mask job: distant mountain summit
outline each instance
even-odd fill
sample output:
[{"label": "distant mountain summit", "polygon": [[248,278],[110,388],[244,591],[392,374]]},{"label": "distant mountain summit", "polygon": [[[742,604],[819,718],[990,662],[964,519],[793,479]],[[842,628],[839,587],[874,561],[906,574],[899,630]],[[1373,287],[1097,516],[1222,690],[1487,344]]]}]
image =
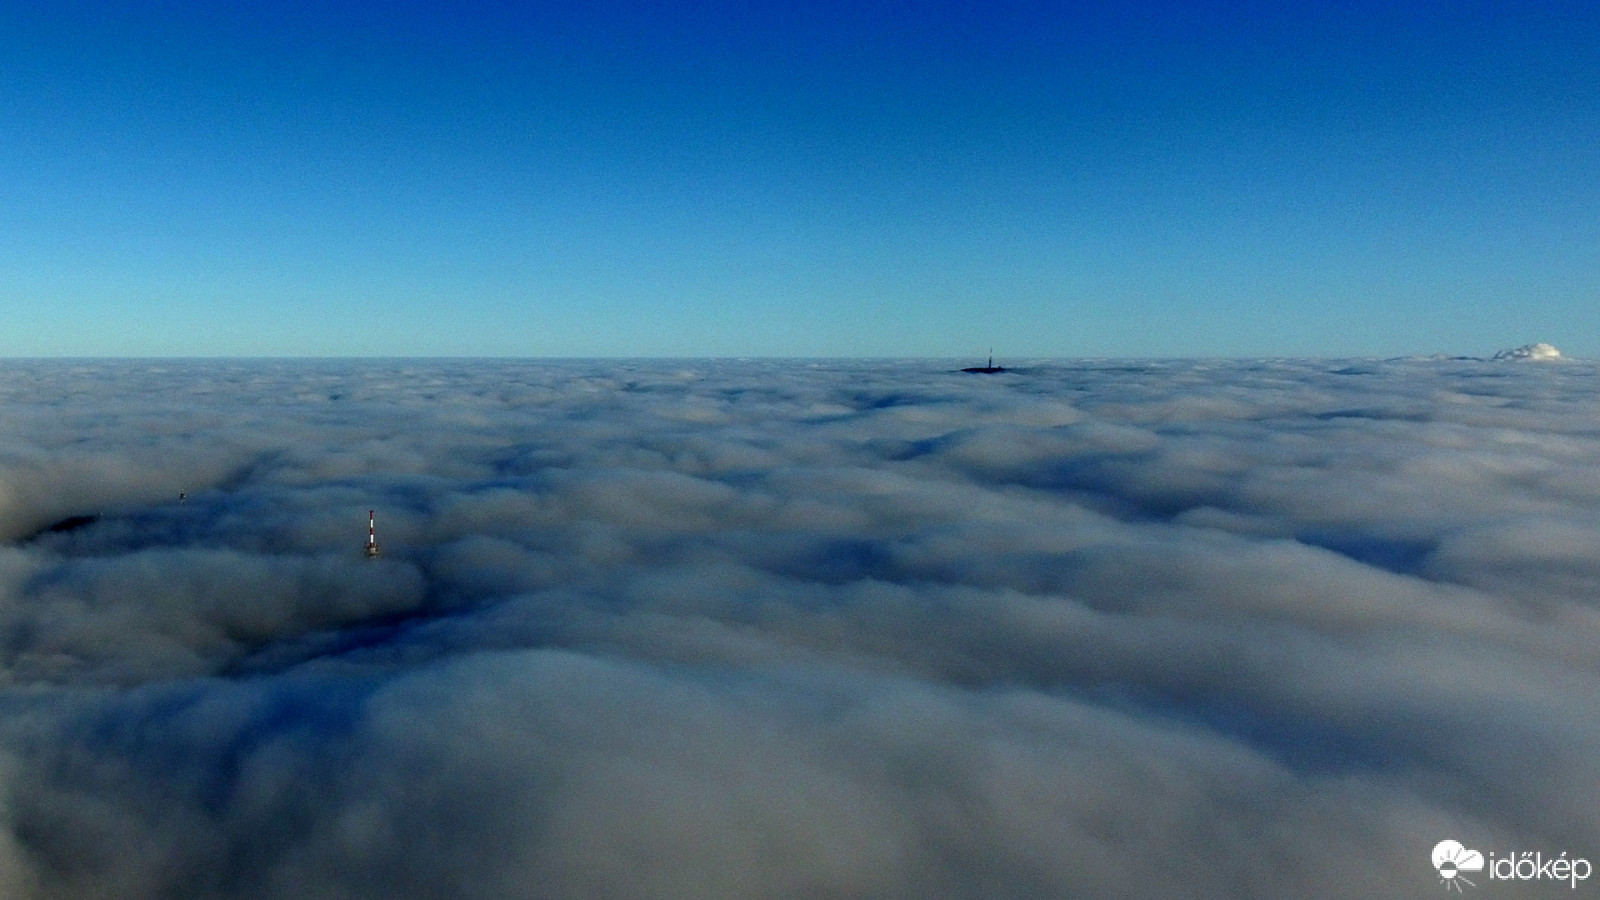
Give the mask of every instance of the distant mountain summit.
[{"label": "distant mountain summit", "polygon": [[1492,358],[1496,360],[1504,360],[1551,361],[1563,359],[1561,352],[1550,344],[1541,342],[1516,348],[1499,351]]}]

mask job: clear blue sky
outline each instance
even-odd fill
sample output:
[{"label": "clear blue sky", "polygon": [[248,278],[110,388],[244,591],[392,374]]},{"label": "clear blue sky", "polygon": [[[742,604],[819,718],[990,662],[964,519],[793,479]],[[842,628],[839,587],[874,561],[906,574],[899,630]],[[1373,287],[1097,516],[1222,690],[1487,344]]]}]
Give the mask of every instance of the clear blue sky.
[{"label": "clear blue sky", "polygon": [[1250,3],[789,3],[221,3],[22,0],[0,10],[0,355],[922,355],[1081,356],[1480,353],[1541,339],[1577,355],[1600,356],[1600,4],[1538,2]]}]

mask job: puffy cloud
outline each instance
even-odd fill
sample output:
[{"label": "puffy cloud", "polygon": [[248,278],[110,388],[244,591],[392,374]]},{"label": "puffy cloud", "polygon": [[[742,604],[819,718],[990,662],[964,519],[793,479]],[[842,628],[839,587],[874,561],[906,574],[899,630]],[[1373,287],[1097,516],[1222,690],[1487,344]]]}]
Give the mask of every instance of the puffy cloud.
[{"label": "puffy cloud", "polygon": [[[1038,363],[977,379],[932,362],[12,362],[0,368],[0,401],[12,424],[0,461],[0,778],[0,894],[21,897],[665,897],[1382,896],[1439,889],[1427,854],[1445,837],[1478,849],[1600,857],[1600,793],[1591,774],[1600,743],[1600,460],[1592,366],[1506,367],[1477,361]],[[366,509],[377,508],[384,558],[362,559]],[[101,518],[67,532],[42,528],[83,513]]]}]

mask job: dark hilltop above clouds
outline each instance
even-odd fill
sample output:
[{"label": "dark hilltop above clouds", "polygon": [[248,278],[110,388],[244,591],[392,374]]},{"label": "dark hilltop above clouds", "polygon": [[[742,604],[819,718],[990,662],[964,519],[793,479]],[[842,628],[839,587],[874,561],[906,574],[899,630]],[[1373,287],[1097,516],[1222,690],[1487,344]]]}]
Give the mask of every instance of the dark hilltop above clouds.
[{"label": "dark hilltop above clouds", "polygon": [[[0,362],[0,866],[0,895],[9,898],[570,898],[1419,897],[1442,889],[1429,851],[1446,838],[1478,851],[1600,857],[1600,614],[1600,397],[1596,365],[1496,366],[1457,361],[1028,361],[1029,378],[967,378],[942,361],[492,361]],[[369,509],[376,509],[382,558],[364,558]]]},{"label": "dark hilltop above clouds", "polygon": [[[1486,361],[1548,362],[1567,361],[1571,358],[1565,356],[1551,344],[1541,342],[1498,351]],[[1412,360],[1451,361],[1485,361],[1483,357],[1455,356],[1444,354],[1428,356],[1412,356],[1396,358],[1392,361]]]}]

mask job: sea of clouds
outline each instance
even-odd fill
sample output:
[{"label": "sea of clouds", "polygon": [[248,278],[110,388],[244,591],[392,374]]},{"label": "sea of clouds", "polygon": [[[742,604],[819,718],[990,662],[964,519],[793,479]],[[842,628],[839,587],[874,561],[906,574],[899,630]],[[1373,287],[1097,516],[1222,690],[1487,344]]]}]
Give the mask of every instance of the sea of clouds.
[{"label": "sea of clouds", "polygon": [[[0,363],[0,898],[912,898],[1421,896],[1445,888],[1428,852],[1447,837],[1484,852],[1600,853],[1600,367],[1462,360],[1180,362],[1036,361],[1001,376],[960,375],[948,361],[399,361],[36,361]],[[1499,883],[1494,896],[1544,896],[1561,886]],[[364,559],[368,509],[376,509],[382,558]]]}]

